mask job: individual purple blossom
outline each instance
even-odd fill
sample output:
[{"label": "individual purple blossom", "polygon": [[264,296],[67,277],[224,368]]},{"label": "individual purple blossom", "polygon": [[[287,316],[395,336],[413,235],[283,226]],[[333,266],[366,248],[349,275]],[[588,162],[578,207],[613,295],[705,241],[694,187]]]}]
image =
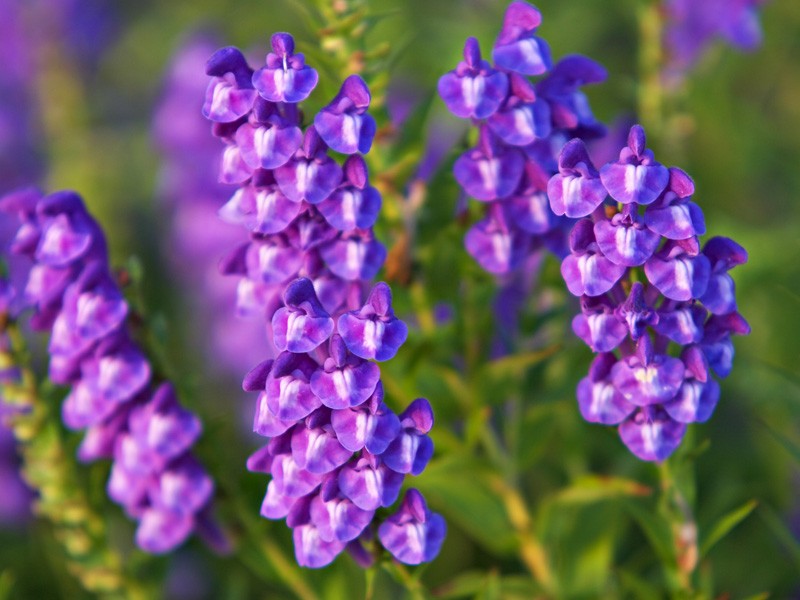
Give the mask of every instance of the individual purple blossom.
[{"label": "individual purple blossom", "polygon": [[[450,111],[462,118],[469,118],[478,130],[477,143],[458,158],[454,166],[454,177],[468,195],[486,204],[486,216],[471,227],[465,238],[466,249],[485,270],[500,276],[511,273],[527,263],[527,257],[545,248],[563,257],[566,247],[567,218],[589,215],[607,196],[597,173],[590,170],[585,148],[575,141],[559,165],[557,152],[570,138],[577,137],[587,140],[603,135],[604,129],[593,116],[581,86],[601,82],[606,78],[605,70],[595,62],[580,56],[567,57],[552,66],[548,44],[534,34],[541,21],[541,13],[529,3],[516,0],[507,7],[502,28],[493,47],[494,66],[481,59],[476,41],[470,37],[465,48],[465,60],[439,80],[439,93]],[[557,171],[561,178],[550,184],[562,191],[547,201],[548,181]],[[527,76],[543,76],[537,81],[531,81]]]},{"label": "individual purple blossom", "polygon": [[[219,265],[224,274],[239,276],[237,309],[264,318],[274,346],[274,357],[261,362],[244,378],[243,389],[259,393],[252,429],[270,440],[247,460],[248,470],[271,475],[260,510],[263,517],[284,520],[292,528],[297,564],[315,569],[331,563],[345,548],[365,567],[372,561],[363,544],[375,538],[377,508],[389,508],[397,501],[406,473],[419,474],[433,454],[433,444],[427,434],[434,420],[428,401],[419,398],[399,418],[385,402],[377,362],[393,358],[409,333],[406,325],[393,313],[390,287],[381,282],[368,289],[386,259],[386,250],[372,232],[382,202],[379,192],[369,184],[368,164],[360,154],[369,151],[375,132],[375,119],[367,112],[372,97],[360,76],[348,77],[337,96],[306,123],[299,103],[317,83],[317,75],[294,50],[294,42],[289,34],[276,34],[266,67],[255,71],[251,80],[260,95],[246,112],[223,124],[207,110],[215,134],[226,146],[219,180],[239,187],[219,211],[224,220],[245,227],[250,239],[229,252]],[[250,71],[237,50],[225,49],[214,54],[206,67],[214,85],[250,89],[237,81]],[[442,542],[438,541],[421,559],[387,547],[400,560],[432,560]],[[331,151],[348,155],[341,164]],[[295,130],[303,134],[295,148]],[[425,512],[431,522],[442,518]]]},{"label": "individual purple blossom", "polygon": [[[573,321],[574,332],[598,354],[587,376],[578,384],[577,397],[581,414],[587,421],[618,426],[620,437],[633,454],[644,460],[662,461],[677,449],[689,423],[707,421],[720,398],[719,384],[710,377],[710,370],[725,378],[731,371],[733,354],[732,334],[749,334],[749,326],[737,311],[730,269],[747,261],[747,252],[728,238],[711,238],[701,250],[698,235],[706,231],[702,211],[691,200],[695,183],[680,169],[662,167],[645,146],[644,130],[635,124],[617,162],[608,163],[599,170],[603,191],[622,206],[615,211],[605,196],[600,197],[595,209],[576,223],[570,235],[571,254],[562,262],[562,274],[571,293],[581,298],[581,312]],[[551,178],[551,201],[563,201],[563,173]],[[574,152],[575,139],[564,148],[563,153]],[[597,172],[589,161],[584,172]],[[682,349],[671,352],[675,344]]]},{"label": "individual purple blossom", "polygon": [[429,561],[438,554],[444,539],[446,531],[446,523],[440,515],[431,512],[427,507],[425,500],[419,492],[413,488],[408,490],[400,508],[381,525],[378,531],[378,536],[382,544],[400,560],[408,564],[418,564]]},{"label": "individual purple blossom", "polygon": [[475,38],[467,38],[464,49],[464,61],[460,62],[456,69],[442,76],[438,83],[438,90],[447,107],[452,113],[461,118],[485,119],[496,112],[506,97],[509,85],[507,75],[492,68],[489,63],[481,58],[479,44]]},{"label": "individual purple blossom", "polygon": [[[13,251],[34,260],[27,288],[28,302],[37,307],[38,327],[51,322],[49,379],[71,388],[61,408],[67,427],[88,430],[77,454],[82,461],[113,458],[108,490],[110,497],[123,506],[130,517],[138,521],[136,540],[141,549],[155,554],[170,551],[183,542],[192,532],[208,522],[214,483],[191,454],[191,447],[202,431],[198,417],[180,407],[169,383],[163,383],[153,392],[152,367],[125,330],[129,307],[109,270],[104,236],[100,228],[86,210],[80,197],[75,192],[59,192],[39,198],[27,194],[21,205],[19,193],[0,200],[0,210],[23,217],[20,232],[29,242],[17,245]],[[60,276],[36,279],[43,267]],[[41,318],[43,298],[52,317]]]},{"label": "individual purple blossom", "polygon": [[294,104],[305,100],[316,86],[318,81],[318,75],[315,69],[306,66],[303,54],[294,54],[294,38],[289,33],[275,33],[271,39],[272,51],[266,56],[266,66],[259,69],[252,74],[252,84],[263,98],[271,102],[282,102]]},{"label": "individual purple blossom", "polygon": [[344,154],[365,153],[369,152],[376,130],[375,118],[367,112],[371,99],[369,90],[365,83],[359,76],[351,75],[343,83],[340,91],[334,99],[315,116],[314,125],[320,136],[331,149]]},{"label": "individual purple blossom", "polygon": [[541,23],[541,13],[533,6],[526,2],[517,0],[511,3],[507,9],[504,18],[503,26],[495,42],[492,56],[496,64],[502,69],[526,75],[539,75],[546,72],[551,66],[549,47],[545,41],[533,35],[536,29]]},{"label": "individual purple blossom", "polygon": [[364,359],[372,359],[383,361],[391,359],[406,340],[408,332],[406,325],[394,315],[391,305],[391,291],[388,285],[381,282],[374,287],[364,305],[361,309],[343,314],[338,319],[337,326],[344,342],[350,352]]}]

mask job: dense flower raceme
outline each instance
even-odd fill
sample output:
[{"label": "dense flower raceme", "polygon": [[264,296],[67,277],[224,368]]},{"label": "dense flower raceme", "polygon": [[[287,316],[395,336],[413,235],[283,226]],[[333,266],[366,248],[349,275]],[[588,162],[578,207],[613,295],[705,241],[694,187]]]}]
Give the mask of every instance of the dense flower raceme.
[{"label": "dense flower raceme", "polygon": [[692,67],[715,39],[721,38],[739,49],[749,51],[758,47],[763,39],[758,12],[759,8],[767,0],[704,0],[700,2],[693,0],[662,0],[665,18],[664,39],[667,55],[667,64],[666,73],[669,78],[678,78]]},{"label": "dense flower raceme", "polygon": [[194,35],[180,46],[165,74],[163,93],[153,121],[153,134],[163,157],[159,189],[159,195],[170,213],[171,233],[170,257],[175,275],[181,279],[190,293],[189,304],[199,320],[208,325],[198,335],[197,343],[203,346],[215,371],[241,377],[241,363],[253,364],[265,356],[270,347],[259,315],[238,315],[229,310],[236,297],[236,280],[218,276],[219,257],[241,240],[240,226],[221,221],[217,215],[218,208],[230,195],[229,187],[217,181],[219,143],[208,135],[208,123],[201,114],[202,96],[209,80],[203,71],[208,56],[219,46],[205,36]]},{"label": "dense flower raceme", "polygon": [[[219,180],[240,186],[220,211],[222,219],[243,225],[250,233],[250,239],[223,262],[223,272],[240,275],[238,307],[265,316],[278,356],[259,365],[245,378],[244,389],[260,392],[253,429],[271,440],[248,460],[248,469],[272,475],[260,513],[267,518],[284,518],[293,531],[297,561],[304,566],[321,568],[346,549],[363,565],[372,559],[362,544],[375,538],[399,560],[413,565],[434,559],[446,533],[443,519],[429,510],[418,491],[409,490],[395,513],[378,525],[375,513],[396,503],[405,474],[419,475],[432,455],[433,445],[427,434],[434,421],[429,401],[418,398],[399,417],[384,402],[379,368],[373,361],[390,360],[407,337],[407,326],[392,313],[390,287],[379,282],[363,302],[366,286],[382,266],[387,252],[371,231],[381,205],[381,195],[369,183],[367,166],[361,154],[369,152],[375,132],[375,121],[367,111],[371,98],[366,84],[357,76],[348,77],[337,96],[302,131],[303,116],[297,104],[306,99],[317,84],[318,75],[295,50],[292,36],[281,32],[272,36],[272,48],[263,67],[253,71],[237,48],[224,48],[213,55],[207,65],[210,82],[203,111],[225,143]],[[348,155],[341,165],[329,151]]]},{"label": "dense flower raceme", "polygon": [[155,553],[169,551],[185,540],[195,528],[210,525],[209,512],[214,483],[189,450],[202,431],[198,417],[180,407],[171,386],[166,382],[154,389],[150,364],[126,330],[127,304],[109,269],[104,235],[76,193],[67,190],[43,196],[33,189],[15,191],[0,200],[0,211],[17,216],[22,222],[9,251],[33,259],[24,294],[34,311],[30,324],[34,329],[52,331],[49,344],[49,379],[71,388],[61,408],[66,427],[87,431],[77,453],[84,462],[108,457],[114,460],[108,485],[109,496],[124,507],[129,516],[139,521],[135,540],[142,549]]},{"label": "dense flower raceme", "polygon": [[606,164],[598,171],[593,165],[581,140],[571,140],[559,156],[559,173],[551,178],[547,189],[552,207],[581,218],[570,233],[571,254],[564,259],[561,270],[570,292],[581,298],[582,312],[573,320],[573,331],[597,353],[588,376],[579,383],[577,395],[581,413],[588,421],[618,426],[621,439],[635,455],[644,460],[663,460],[678,447],[689,423],[707,421],[718,402],[720,389],[710,372],[724,378],[730,373],[734,351],[730,335],[749,333],[749,326],[738,312],[730,269],[747,261],[747,251],[728,238],[713,237],[701,248],[698,237],[706,231],[701,208],[691,200],[695,184],[682,169],[660,165],[646,146],[644,130],[637,124],[630,129],[627,146],[621,150],[618,161]]},{"label": "dense flower raceme", "polygon": [[[478,130],[478,144],[458,158],[454,167],[455,178],[468,195],[487,205],[486,215],[468,231],[465,241],[468,251],[484,269],[495,274],[508,273],[519,267],[532,252],[544,245],[562,257],[566,252],[565,237],[570,221],[563,211],[551,211],[546,194],[547,180],[557,171],[556,156],[562,145],[571,138],[592,139],[604,135],[604,128],[593,116],[580,86],[603,81],[607,74],[600,65],[583,56],[567,56],[553,66],[547,42],[534,35],[542,16],[535,7],[523,1],[517,0],[510,4],[505,14],[503,26],[492,50],[493,64],[482,58],[477,40],[469,37],[464,48],[464,59],[457,68],[441,77],[438,86],[439,93],[449,110],[459,117],[471,120]],[[544,76],[534,84],[528,76]]]}]

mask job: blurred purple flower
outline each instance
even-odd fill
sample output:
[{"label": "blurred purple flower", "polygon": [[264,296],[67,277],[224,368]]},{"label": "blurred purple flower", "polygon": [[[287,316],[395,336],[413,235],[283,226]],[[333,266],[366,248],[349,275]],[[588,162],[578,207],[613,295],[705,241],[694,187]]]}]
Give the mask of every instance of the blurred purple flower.
[{"label": "blurred purple flower", "polygon": [[[280,208],[280,199],[267,188],[247,189],[247,198],[235,197],[223,208],[230,195],[228,188],[217,181],[216,170],[220,160],[220,146],[208,136],[207,122],[201,114],[202,95],[209,83],[202,71],[208,57],[217,47],[207,36],[197,35],[187,40],[177,51],[164,77],[162,96],[153,121],[153,136],[163,156],[159,194],[171,215],[172,232],[171,253],[173,270],[189,292],[188,301],[197,321],[207,324],[208,329],[191,331],[198,336],[197,345],[205,349],[210,367],[218,372],[239,375],[242,360],[255,363],[271,350],[259,315],[234,314],[228,308],[238,295],[236,281],[219,275],[218,264],[223,255],[241,239],[237,219],[253,219],[253,228],[258,230],[276,205]],[[223,223],[218,217],[218,211],[225,215]]]},{"label": "blurred purple flower", "polygon": [[23,218],[17,239],[26,241],[13,247],[13,252],[34,260],[24,298],[35,307],[34,321],[38,329],[51,329],[49,379],[72,387],[61,408],[67,427],[88,430],[77,455],[83,460],[114,459],[107,491],[138,523],[136,542],[147,552],[162,553],[177,547],[209,517],[213,482],[191,455],[190,448],[201,432],[198,418],[180,407],[169,384],[163,383],[155,392],[151,391],[151,368],[141,351],[130,338],[125,325],[129,307],[109,270],[105,239],[100,227],[86,210],[81,198],[74,192],[62,191],[41,198],[29,191],[0,198],[0,210]]},{"label": "blurred purple flower", "polygon": [[705,0],[701,2],[694,0],[663,0],[663,8],[665,15],[664,41],[668,55],[666,71],[668,82],[678,80],[694,66],[713,42],[720,38],[729,44],[743,51],[753,51],[762,43],[762,34],[758,11],[767,0]]}]

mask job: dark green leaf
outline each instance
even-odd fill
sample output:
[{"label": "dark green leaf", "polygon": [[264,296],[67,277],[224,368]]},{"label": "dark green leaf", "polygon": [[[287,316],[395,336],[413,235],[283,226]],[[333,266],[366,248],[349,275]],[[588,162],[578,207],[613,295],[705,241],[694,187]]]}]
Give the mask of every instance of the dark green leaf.
[{"label": "dark green leaf", "polygon": [[700,556],[704,557],[716,543],[726,536],[729,532],[745,519],[755,509],[758,504],[756,500],[751,500],[740,507],[730,512],[718,520],[716,524],[711,529],[710,533],[701,544],[700,549]]}]

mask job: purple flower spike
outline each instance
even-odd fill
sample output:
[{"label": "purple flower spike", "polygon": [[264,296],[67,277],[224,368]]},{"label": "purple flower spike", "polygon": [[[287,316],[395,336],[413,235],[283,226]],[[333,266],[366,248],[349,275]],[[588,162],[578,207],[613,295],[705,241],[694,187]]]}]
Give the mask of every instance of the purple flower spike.
[{"label": "purple flower spike", "polygon": [[363,452],[360,456],[343,467],[339,473],[338,483],[343,494],[362,510],[375,510],[381,507],[387,507],[394,503],[398,496],[403,480],[403,475],[389,468],[380,458],[368,452]]},{"label": "purple flower spike", "polygon": [[397,560],[406,564],[414,565],[433,560],[438,555],[446,534],[446,522],[440,515],[429,511],[423,496],[414,488],[408,490],[398,511],[392,515],[379,527],[378,536],[381,543]]},{"label": "purple flower spike", "polygon": [[644,226],[636,212],[628,208],[636,205],[627,205],[626,209],[621,213],[616,214],[610,221],[606,220],[599,221],[593,226],[598,246],[604,255],[610,260],[616,264],[628,267],[639,266],[645,263],[653,254],[661,241],[661,237]]},{"label": "purple flower spike", "polygon": [[570,292],[574,295],[598,296],[609,291],[625,272],[625,267],[609,260],[600,252],[595,239],[592,222],[587,219],[582,219],[576,223],[570,235],[570,245],[573,253],[565,258],[561,266],[561,271]]},{"label": "purple flower spike", "polygon": [[327,156],[325,146],[314,126],[307,128],[302,147],[291,161],[275,170],[275,178],[281,190],[289,199],[298,202],[304,199],[311,204],[317,204],[323,201],[335,190],[342,180],[342,169],[333,159]]},{"label": "purple flower spike", "polygon": [[577,389],[577,397],[580,411],[584,419],[590,422],[612,425],[620,424],[636,409],[635,405],[627,401],[612,383],[610,376],[611,370],[618,360],[612,353],[602,353],[595,358],[590,368],[588,377],[581,380]]},{"label": "purple flower spike", "polygon": [[383,361],[388,360],[395,356],[400,346],[406,341],[408,330],[404,322],[395,317],[391,305],[391,289],[386,283],[380,282],[374,286],[367,300],[361,309],[340,315],[338,322],[338,329],[348,349],[354,354],[362,358]]},{"label": "purple flower spike", "polygon": [[686,425],[672,420],[663,408],[655,406],[648,406],[638,409],[634,415],[619,426],[619,432],[622,440],[632,453],[642,460],[651,461],[662,461],[672,454],[679,445],[686,431]]},{"label": "purple flower spike", "polygon": [[398,436],[402,429],[400,421],[396,414],[387,407],[383,401],[383,386],[379,382],[374,393],[368,402],[348,410],[335,410],[331,416],[331,424],[339,441],[344,447],[352,452],[356,452],[366,447],[367,451],[374,455],[381,455],[393,440]]},{"label": "purple flower spike", "polygon": [[583,141],[579,139],[573,139],[565,145],[559,156],[559,172],[552,177],[548,183],[547,188],[550,205],[554,213],[572,218],[578,218],[590,215],[607,198],[607,193],[589,156]]},{"label": "purple flower spike", "polygon": [[541,23],[541,15],[535,7],[523,1],[517,0],[510,4],[505,13],[503,27],[495,42],[492,55],[495,62],[500,68],[526,75],[540,75],[550,69],[552,65],[549,47],[545,41],[532,34]]},{"label": "purple flower spike", "polygon": [[524,160],[522,155],[517,149],[501,147],[495,140],[493,135],[488,128],[482,127],[478,146],[469,150],[457,159],[454,166],[454,174],[457,181],[466,191],[470,195],[478,200],[489,201],[507,197],[514,193],[522,177],[524,169]]},{"label": "purple flower spike", "polygon": [[370,92],[365,82],[357,75],[351,75],[344,82],[337,96],[314,117],[314,125],[320,136],[331,149],[344,154],[365,153],[369,152],[376,132],[376,124],[374,118],[366,112],[371,100]]},{"label": "purple flower spike", "polygon": [[316,206],[330,225],[340,231],[350,231],[354,229],[367,229],[374,225],[381,207],[381,196],[377,189],[368,185],[367,167],[363,158],[358,155],[353,155],[347,159],[343,167],[345,174],[345,184]]},{"label": "purple flower spike", "polygon": [[[283,352],[275,360],[266,382],[266,402],[269,410],[278,422],[269,419],[256,417],[256,424],[266,430],[281,428],[280,421],[289,422],[304,418],[320,406],[322,401],[312,392],[310,385],[310,379],[317,367],[315,361],[306,355],[289,352]],[[259,413],[263,410],[262,400],[259,399]]]},{"label": "purple flower spike", "polygon": [[362,404],[372,395],[380,379],[380,368],[374,363],[368,362],[351,355],[347,351],[345,344],[340,335],[336,334],[331,337],[329,355],[322,367],[315,371],[311,378],[311,389],[320,399],[322,404],[332,409],[343,409]]},{"label": "purple flower spike", "polygon": [[234,122],[250,112],[257,95],[251,83],[252,70],[241,52],[232,46],[218,50],[207,62],[206,74],[214,76],[208,86],[202,111],[205,117],[215,122],[226,123]]},{"label": "purple flower spike", "polygon": [[654,159],[652,151],[645,149],[645,134],[643,128],[635,124],[630,130],[627,147],[622,149],[618,162],[606,164],[600,171],[600,177],[609,194],[616,200],[624,204],[635,203],[641,205],[648,205],[655,201],[667,187],[670,179],[669,170]]},{"label": "purple flower spike", "polygon": [[402,431],[389,446],[381,457],[389,468],[400,473],[411,473],[416,476],[422,472],[433,454],[433,441],[426,435],[433,425],[433,413],[429,403],[425,398],[419,398],[412,402],[400,416]]},{"label": "purple flower spike", "polygon": [[481,59],[479,44],[475,38],[467,38],[464,50],[464,61],[460,62],[456,69],[442,76],[438,83],[438,91],[449,111],[461,118],[485,119],[496,112],[506,97],[508,90],[508,80],[505,74],[493,69],[487,61]]},{"label": "purple flower spike", "polygon": [[334,325],[333,320],[320,303],[310,280],[306,278],[301,278],[289,285],[284,294],[285,306],[278,310],[273,317],[272,324],[275,344],[278,350],[297,353],[310,352],[325,341],[331,335]]},{"label": "purple flower spike", "polygon": [[318,75],[316,70],[305,65],[305,60],[303,54],[294,54],[294,39],[289,33],[275,33],[271,40],[273,52],[269,53],[266,58],[266,66],[256,71],[252,76],[252,83],[262,98],[268,101],[275,102],[298,103],[306,99],[318,83]]}]

